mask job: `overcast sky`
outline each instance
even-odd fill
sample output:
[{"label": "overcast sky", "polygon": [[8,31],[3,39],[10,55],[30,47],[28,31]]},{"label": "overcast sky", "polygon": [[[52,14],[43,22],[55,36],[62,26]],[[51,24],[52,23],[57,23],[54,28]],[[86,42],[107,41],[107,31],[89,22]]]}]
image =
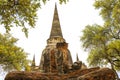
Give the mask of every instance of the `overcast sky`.
[{"label": "overcast sky", "polygon": [[[72,54],[73,61],[76,61],[76,54],[77,52],[80,59],[80,60],[86,63],[86,60],[88,53],[84,51],[83,47],[82,49],[82,44],[80,42],[80,36],[82,36],[82,31],[85,27],[85,26],[89,24],[91,25],[96,23],[97,24],[101,24],[103,23],[101,17],[99,15],[98,11],[94,9],[93,5],[94,1],[95,0],[68,0],[70,1],[66,4],[64,4],[60,5],[57,1],[57,5],[60,22],[62,30],[63,36],[67,43],[69,43],[69,49],[71,52],[71,56]],[[38,19],[36,25],[34,29],[30,29],[29,32],[29,36],[27,39],[24,34],[18,29],[14,28],[11,33],[12,33],[14,37],[18,38],[19,40],[17,44],[17,45],[21,47],[28,53],[29,53],[29,59],[32,59],[34,54],[35,54],[36,58],[36,62],[38,66],[40,61],[42,50],[47,46],[46,41],[49,37],[51,29],[52,23],[53,15],[55,4],[55,0],[51,0],[44,4],[46,5],[42,4],[41,8],[38,12]]]}]

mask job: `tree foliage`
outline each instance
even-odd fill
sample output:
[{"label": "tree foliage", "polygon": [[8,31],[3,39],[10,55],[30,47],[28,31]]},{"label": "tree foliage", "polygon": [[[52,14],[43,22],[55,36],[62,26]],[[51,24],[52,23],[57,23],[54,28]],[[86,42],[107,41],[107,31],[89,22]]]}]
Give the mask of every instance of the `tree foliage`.
[{"label": "tree foliage", "polygon": [[99,65],[100,67],[102,62],[102,66],[104,61],[106,61],[103,59],[106,59],[104,55],[107,42],[107,38],[105,37],[104,28],[102,26],[98,25],[93,25],[91,26],[89,25],[87,26],[86,27],[83,31],[83,36],[81,38],[82,43],[83,41],[83,46],[84,48],[89,50],[90,52],[88,59],[89,64],[95,66]]},{"label": "tree foliage", "polygon": [[81,40],[83,43],[83,47],[86,49],[88,49],[90,54],[89,53],[88,61],[91,66],[102,66],[104,65],[111,66],[111,67],[114,71],[119,70],[120,70],[120,20],[119,22],[120,18],[120,0],[95,0],[94,7],[99,10],[100,10],[100,14],[104,21],[104,25],[103,26],[97,25],[90,25],[86,26],[86,27],[83,31],[83,37],[82,35]]},{"label": "tree foliage", "polygon": [[100,26],[101,25],[91,25],[93,26],[88,25],[83,31],[83,37],[82,35],[81,40],[83,43],[83,47],[89,51],[88,62],[90,66],[99,66],[103,67],[106,66],[110,66],[115,72],[117,75],[116,70],[120,70],[120,41],[119,39],[115,39],[109,31],[108,28]]},{"label": "tree foliage", "polygon": [[[59,2],[60,4],[65,3],[70,0],[59,0]],[[47,1],[51,1],[49,0],[42,0],[42,2],[46,3]]]},{"label": "tree foliage", "polygon": [[120,20],[119,22],[120,18],[120,7],[119,9],[120,5],[120,0],[96,0],[94,4],[95,8],[100,10],[100,14],[105,22],[104,25],[104,27],[107,27],[109,31],[110,32],[112,37],[116,39],[120,39]]},{"label": "tree foliage", "polygon": [[[37,17],[37,13],[36,13],[38,9],[40,6],[39,1],[37,0],[0,0],[0,24],[3,24],[6,30],[6,32],[9,32],[13,26],[17,26],[22,27],[22,31],[25,32],[26,36],[27,36],[29,26],[34,27],[35,25],[35,24]],[[27,26],[25,25],[28,24]]]},{"label": "tree foliage", "polygon": [[[11,28],[16,26],[21,27],[22,30],[25,34],[27,38],[28,35],[28,29],[35,26],[35,23],[38,17],[37,14],[37,12],[40,7],[40,0],[0,0],[0,24],[4,26],[6,30],[6,32],[8,32],[12,29]],[[63,2],[65,2],[66,4],[66,0],[59,0],[61,4]],[[42,2],[46,3],[48,0],[42,0]]]},{"label": "tree foliage", "polygon": [[2,35],[1,33],[0,36],[0,64],[4,69],[5,70],[15,70],[28,69],[29,68],[28,65],[29,61],[27,59],[27,53],[25,53],[23,49],[15,45],[15,43],[19,40],[13,37],[10,36],[12,35],[6,34]]}]

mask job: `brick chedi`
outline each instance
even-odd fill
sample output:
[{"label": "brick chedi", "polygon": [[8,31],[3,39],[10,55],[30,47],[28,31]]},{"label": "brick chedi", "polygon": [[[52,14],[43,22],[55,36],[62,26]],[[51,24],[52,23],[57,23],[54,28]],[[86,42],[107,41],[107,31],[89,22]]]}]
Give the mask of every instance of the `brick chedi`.
[{"label": "brick chedi", "polygon": [[[71,54],[67,47],[68,47],[68,43],[66,43],[65,39],[63,37],[61,28],[59,19],[58,15],[57,6],[55,5],[54,13],[53,18],[52,26],[51,30],[50,35],[47,41],[47,45],[45,49],[43,51],[41,57],[40,66],[40,70],[41,70],[46,73],[48,72],[52,72],[53,73],[57,71],[58,72],[59,72],[58,68],[60,68],[62,71],[63,66],[65,68],[66,66],[69,67],[71,66],[73,62],[72,61]],[[63,63],[63,62],[67,62],[68,63]],[[66,64],[68,65],[63,65]],[[60,72],[62,72],[61,70]],[[60,49],[57,49],[58,48]]]}]

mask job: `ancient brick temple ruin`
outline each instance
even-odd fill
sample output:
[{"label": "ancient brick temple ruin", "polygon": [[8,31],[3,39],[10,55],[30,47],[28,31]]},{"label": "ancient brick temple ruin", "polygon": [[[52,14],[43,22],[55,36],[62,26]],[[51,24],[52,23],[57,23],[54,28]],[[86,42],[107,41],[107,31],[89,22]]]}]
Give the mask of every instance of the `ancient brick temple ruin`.
[{"label": "ancient brick temple ruin", "polygon": [[[55,73],[66,73],[72,69],[73,63],[70,51],[68,48],[68,44],[63,37],[62,31],[61,29],[58,13],[56,4],[55,6],[53,18],[52,26],[51,30],[50,35],[47,41],[47,45],[43,51],[41,57],[40,64],[37,68],[35,65],[35,55],[33,58],[32,67],[31,65],[33,72],[34,70],[38,71],[37,70],[42,72],[45,73],[50,73],[48,72]],[[78,61],[80,65],[79,66],[81,65],[82,67],[82,63],[77,59],[77,63]],[[86,67],[83,63],[83,67],[86,68]],[[77,57],[78,59],[78,56]]]},{"label": "ancient brick temple ruin", "polygon": [[68,48],[68,44],[63,37],[61,28],[58,15],[57,6],[55,5],[54,15],[52,25],[51,32],[49,37],[47,41],[47,45],[43,51],[41,56],[40,65],[38,66],[35,65],[35,56],[34,54],[33,61],[31,66],[31,70],[30,72],[24,71],[17,71],[8,73],[5,79],[6,80],[115,80],[115,75],[113,71],[111,69],[107,68],[101,68],[97,67],[91,68],[87,68],[85,64],[80,61],[79,60],[78,55],[76,58],[76,62],[73,63],[72,59],[71,54]]},{"label": "ancient brick temple ruin", "polygon": [[57,6],[55,6],[54,15],[52,25],[50,36],[48,40],[47,41],[47,45],[45,49],[43,50],[40,63],[40,70],[43,70],[43,72],[62,72],[60,73],[64,72],[62,70],[65,68],[70,67],[73,63],[71,56],[71,54],[69,50],[68,49],[68,44],[63,37],[61,28],[58,15]]}]

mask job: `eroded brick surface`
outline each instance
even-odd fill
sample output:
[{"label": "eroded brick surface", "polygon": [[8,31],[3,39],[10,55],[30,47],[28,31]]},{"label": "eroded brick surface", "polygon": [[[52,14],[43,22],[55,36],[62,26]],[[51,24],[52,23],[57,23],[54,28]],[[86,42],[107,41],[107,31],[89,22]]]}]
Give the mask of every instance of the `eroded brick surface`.
[{"label": "eroded brick surface", "polygon": [[29,72],[19,71],[11,72],[7,74],[5,80],[115,80],[115,75],[114,73],[111,69],[107,68],[103,68],[101,69],[98,67],[94,68],[80,70],[77,70],[73,72],[66,74],[61,74],[61,75],[54,73],[47,73],[33,72]]}]

